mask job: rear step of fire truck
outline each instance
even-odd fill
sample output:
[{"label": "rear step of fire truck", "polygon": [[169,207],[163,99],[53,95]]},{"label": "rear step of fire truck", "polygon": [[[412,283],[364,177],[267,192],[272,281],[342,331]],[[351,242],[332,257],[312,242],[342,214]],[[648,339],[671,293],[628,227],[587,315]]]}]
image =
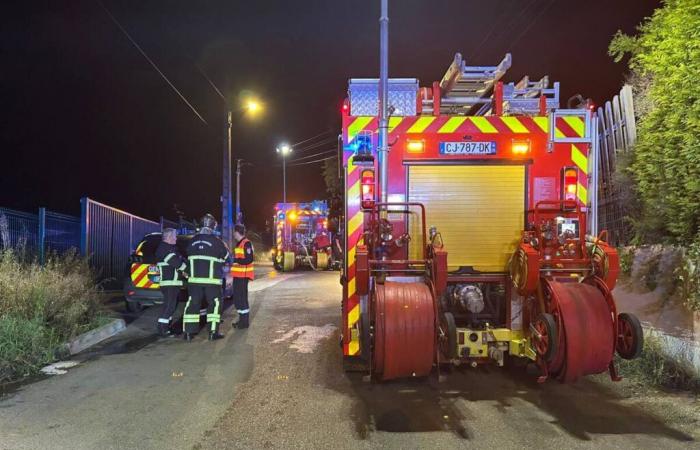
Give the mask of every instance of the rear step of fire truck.
[{"label": "rear step of fire truck", "polygon": [[559,85],[544,77],[532,82],[528,76],[510,84],[501,81],[513,62],[509,53],[496,66],[468,66],[458,53],[439,82],[420,89],[416,79],[389,79],[388,100],[393,114],[389,121],[388,203],[381,203],[376,153],[378,80],[351,79],[343,114],[343,161],[345,169],[345,234],[346,260],[343,271],[343,322],[342,345],[346,367],[360,368],[377,380],[425,376],[442,365],[504,365],[509,359],[522,358],[540,368],[540,382],[552,377],[566,383],[606,370],[617,381],[613,355],[629,359],[639,356],[643,338],[639,322],[632,314],[618,314],[612,292],[619,270],[618,254],[597,231],[596,123],[588,109],[559,109]]}]

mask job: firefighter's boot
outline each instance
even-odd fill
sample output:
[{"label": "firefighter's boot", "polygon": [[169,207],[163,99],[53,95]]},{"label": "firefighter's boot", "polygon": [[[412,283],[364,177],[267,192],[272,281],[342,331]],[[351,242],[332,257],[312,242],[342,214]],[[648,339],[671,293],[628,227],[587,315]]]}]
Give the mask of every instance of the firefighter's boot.
[{"label": "firefighter's boot", "polygon": [[239,318],[238,322],[234,323],[233,327],[237,329],[247,329],[249,326],[249,316],[248,312],[243,314],[239,314]]},{"label": "firefighter's boot", "polygon": [[209,335],[208,340],[211,341],[217,340],[221,339],[225,337],[224,335],[217,332],[210,332]]},{"label": "firefighter's boot", "polygon": [[169,323],[158,322],[158,332],[159,336],[163,337],[167,337],[172,335],[173,334],[171,330],[170,331]]}]

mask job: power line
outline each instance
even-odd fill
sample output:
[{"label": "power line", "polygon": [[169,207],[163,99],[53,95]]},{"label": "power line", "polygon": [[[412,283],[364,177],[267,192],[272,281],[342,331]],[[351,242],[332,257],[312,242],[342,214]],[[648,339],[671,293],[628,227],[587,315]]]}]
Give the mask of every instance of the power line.
[{"label": "power line", "polygon": [[524,30],[511,44],[510,48],[514,48],[514,47],[519,41],[534,25],[549,8],[553,5],[556,0],[551,0],[537,15],[528,25]]},{"label": "power line", "polygon": [[225,103],[226,103],[226,99],[225,97],[216,85],[204,71],[200,66],[199,64],[195,63],[194,64],[195,66],[200,73],[208,82],[211,86],[224,102]]},{"label": "power line", "polygon": [[203,117],[196,109],[174,85],[132,37],[103,3],[101,0],[97,0],[97,2],[111,19],[114,23],[131,42],[142,55],[181,99],[204,124],[209,125]]},{"label": "power line", "polygon": [[335,137],[331,137],[325,139],[309,145],[301,148],[295,148],[294,151],[301,152],[302,152],[314,149],[331,144],[332,143],[337,142],[337,138]]},{"label": "power line", "polygon": [[310,138],[306,139],[302,141],[291,145],[291,147],[294,147],[305,143],[313,140],[321,136],[323,136],[333,131],[332,129],[329,129],[317,135]]},{"label": "power line", "polygon": [[329,150],[298,158],[288,161],[290,162],[294,162],[303,160],[319,156],[333,152],[337,152],[337,149],[329,149]]},{"label": "power line", "polygon": [[[475,59],[481,55],[481,51],[484,45],[496,30],[502,31],[503,30],[507,30],[506,33],[512,30],[512,27],[516,25],[519,21],[525,14],[538,0],[533,0],[528,3],[522,8],[518,14],[505,24],[500,23],[502,18],[505,18],[505,14],[501,15],[497,20],[494,20],[494,25],[490,31],[487,35],[478,46],[473,55],[473,59]],[[508,12],[508,8],[502,8],[503,12]]]},{"label": "power line", "polygon": [[304,165],[313,164],[321,162],[328,160],[337,158],[337,154],[329,157],[312,161],[300,163],[292,164],[288,165],[287,167],[301,166]]}]

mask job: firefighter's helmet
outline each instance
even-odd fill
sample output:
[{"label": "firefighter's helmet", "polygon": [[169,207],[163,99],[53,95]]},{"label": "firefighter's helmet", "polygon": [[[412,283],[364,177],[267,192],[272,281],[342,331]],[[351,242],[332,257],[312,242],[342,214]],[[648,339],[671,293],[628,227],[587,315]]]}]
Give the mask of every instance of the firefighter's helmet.
[{"label": "firefighter's helmet", "polygon": [[202,217],[201,222],[203,228],[208,228],[212,230],[216,229],[217,225],[217,222],[215,218],[212,214],[207,213]]}]

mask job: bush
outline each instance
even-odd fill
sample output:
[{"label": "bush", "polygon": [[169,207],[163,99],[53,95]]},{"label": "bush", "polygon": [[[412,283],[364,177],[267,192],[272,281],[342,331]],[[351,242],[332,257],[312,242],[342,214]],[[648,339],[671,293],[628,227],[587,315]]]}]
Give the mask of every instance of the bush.
[{"label": "bush", "polygon": [[635,92],[638,138],[635,144],[633,159],[629,167],[640,202],[635,225],[638,238],[641,242],[675,243],[684,245],[695,237],[700,227],[700,158],[697,151],[700,146],[700,92],[697,88],[700,78],[700,13],[697,0],[665,0],[655,12],[639,26],[635,37],[618,32],[610,44],[609,52],[618,62],[628,56]]},{"label": "bush", "polygon": [[627,277],[631,276],[633,265],[635,253],[634,252],[634,247],[628,247],[623,247],[618,250],[620,263],[620,269],[622,274]]},{"label": "bush", "polygon": [[677,282],[677,293],[688,308],[692,311],[700,312],[700,236],[688,248],[683,250],[681,263],[674,272]]},{"label": "bush", "polygon": [[96,326],[102,321],[101,288],[86,260],[73,253],[62,256],[50,255],[44,267],[34,262],[26,262],[11,250],[0,251],[0,381],[35,373],[42,365],[54,359],[56,351],[60,344]]}]

